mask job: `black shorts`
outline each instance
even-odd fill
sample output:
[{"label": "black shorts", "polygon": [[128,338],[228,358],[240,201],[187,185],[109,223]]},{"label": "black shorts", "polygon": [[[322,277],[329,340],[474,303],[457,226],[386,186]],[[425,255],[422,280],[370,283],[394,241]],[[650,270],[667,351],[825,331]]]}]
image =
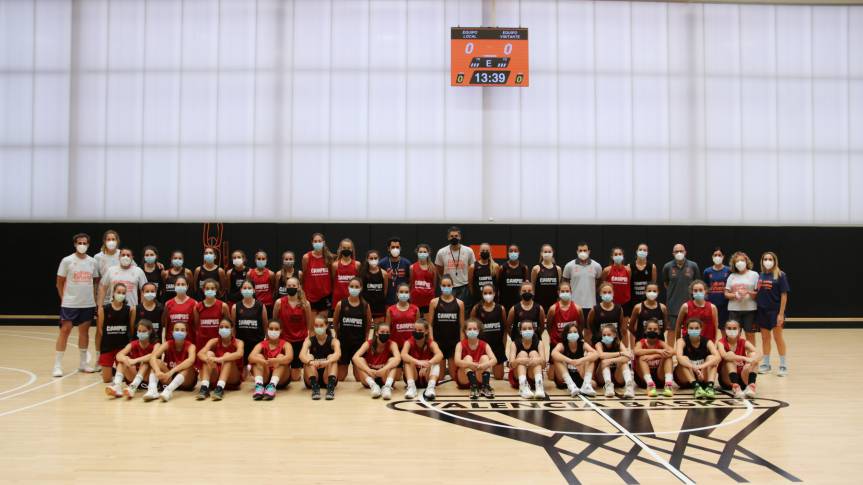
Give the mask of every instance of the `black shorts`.
[{"label": "black shorts", "polygon": [[455,348],[458,343],[458,340],[450,341],[444,341],[436,340],[441,351],[445,359],[453,359],[454,355]]},{"label": "black shorts", "polygon": [[502,343],[499,345],[490,345],[491,348],[495,356],[498,365],[503,364],[507,361],[507,359],[504,345]]},{"label": "black shorts", "polygon": [[78,308],[61,307],[60,310],[60,325],[64,321],[70,321],[74,326],[86,322],[93,322],[96,312],[96,307]]},{"label": "black shorts", "polygon": [[[327,383],[326,369],[321,368],[323,369],[317,369],[317,377],[318,385],[324,387],[328,384]],[[306,388],[310,388],[311,387],[307,384],[306,384]],[[309,381],[307,380],[309,379],[304,379],[305,382]]]},{"label": "black shorts", "polygon": [[330,309],[330,297],[326,297],[314,302],[310,302],[311,309],[317,311],[315,312],[319,312]]},{"label": "black shorts", "polygon": [[252,351],[257,344],[261,342],[262,339],[247,339],[241,337],[240,339],[244,344],[244,353],[243,362],[248,363],[248,359]]},{"label": "black shorts", "polygon": [[624,318],[630,318],[633,309],[636,303],[635,303],[633,299],[629,299],[631,300],[621,305],[624,313]]},{"label": "black shorts", "polygon": [[293,352],[293,357],[290,363],[290,369],[299,369],[303,368],[303,364],[300,359],[300,352],[302,348],[304,341],[299,341],[297,342],[289,342],[292,348]]},{"label": "black shorts", "polygon": [[729,311],[729,319],[736,320],[747,333],[753,333],[758,331],[758,328],[755,324],[756,309],[749,311]]},{"label": "black shorts", "polygon": [[338,362],[339,365],[346,365],[351,364],[352,358],[354,355],[362,345],[364,343],[361,341],[359,342],[341,341],[341,356]]}]

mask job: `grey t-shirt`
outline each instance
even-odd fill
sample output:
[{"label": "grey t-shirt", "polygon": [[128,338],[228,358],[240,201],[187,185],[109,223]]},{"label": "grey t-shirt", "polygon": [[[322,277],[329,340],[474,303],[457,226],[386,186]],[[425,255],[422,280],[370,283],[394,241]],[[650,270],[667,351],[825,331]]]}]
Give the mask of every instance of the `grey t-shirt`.
[{"label": "grey t-shirt", "polygon": [[94,258],[88,255],[83,258],[78,257],[76,253],[62,258],[56,275],[66,278],[61,306],[68,308],[90,308],[95,307],[94,278],[99,277],[98,266]]},{"label": "grey t-shirt", "polygon": [[443,275],[449,274],[453,279],[453,287],[459,287],[468,284],[468,268],[474,264],[476,260],[473,250],[471,248],[461,244],[458,251],[452,250],[451,246],[446,246],[442,248],[437,252],[435,260],[435,265],[443,267]]},{"label": "grey t-shirt", "polygon": [[662,271],[662,281],[667,285],[666,304],[668,308],[668,314],[674,316],[678,315],[681,307],[685,302],[689,300],[689,285],[701,274],[698,265],[693,261],[686,259],[679,267],[676,260],[672,260],[664,265]]},{"label": "grey t-shirt", "polygon": [[100,285],[105,288],[105,303],[109,303],[112,297],[112,289],[115,284],[122,283],[126,286],[127,291],[126,296],[125,303],[130,306],[137,306],[139,289],[147,282],[146,276],[141,268],[136,266],[131,266],[125,269],[120,266],[111,266],[101,278]]},{"label": "grey t-shirt", "polygon": [[596,261],[591,259],[582,264],[579,259],[574,259],[566,264],[563,270],[562,278],[569,281],[572,289],[572,300],[581,307],[587,309],[592,308],[596,303],[596,282],[602,278],[602,266]]}]

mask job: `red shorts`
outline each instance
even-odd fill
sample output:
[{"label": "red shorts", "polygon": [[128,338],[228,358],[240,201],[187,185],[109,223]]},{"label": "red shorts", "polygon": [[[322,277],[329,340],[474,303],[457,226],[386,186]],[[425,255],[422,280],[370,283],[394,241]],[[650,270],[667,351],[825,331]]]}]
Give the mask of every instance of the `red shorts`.
[{"label": "red shorts", "polygon": [[116,356],[120,350],[116,350],[114,351],[100,353],[98,361],[98,365],[105,367],[110,367],[114,365]]},{"label": "red shorts", "polygon": [[[513,389],[519,389],[518,377],[517,377],[515,369],[510,369],[509,376],[509,383]],[[535,381],[533,377],[528,375],[527,378],[527,384],[531,389],[535,389]]]}]

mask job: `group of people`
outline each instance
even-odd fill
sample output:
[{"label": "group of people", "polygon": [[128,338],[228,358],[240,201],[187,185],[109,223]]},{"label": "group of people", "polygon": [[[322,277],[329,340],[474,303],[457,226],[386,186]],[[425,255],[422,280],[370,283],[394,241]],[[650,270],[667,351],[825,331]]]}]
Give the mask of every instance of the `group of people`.
[{"label": "group of people", "polygon": [[[489,243],[479,244],[479,255],[462,243],[461,229],[452,226],[447,232],[448,243],[433,255],[429,244],[418,244],[415,263],[401,255],[402,240],[391,237],[385,253],[372,249],[359,259],[352,240],[342,239],[333,254],[321,233],[312,234],[310,249],[298,261],[294,251],[283,252],[279,271],[271,271],[267,252],[255,251],[252,266],[243,250],[232,251],[228,270],[218,264],[216,250],[205,247],[201,266],[188,268],[181,251],[173,251],[164,266],[155,247],[144,246],[140,265],[115,230],[105,231],[99,253],[89,257],[90,236],[78,233],[72,238],[75,251],[60,262],[56,285],[62,304],[53,376],[63,376],[62,359],[72,328],[78,326],[79,371],[102,373],[108,396],[130,398],[146,386],[145,400],[170,400],[174,391],[198,389],[197,398],[219,400],[246,379],[254,378],[254,400],[270,400],[290,382],[302,379],[314,399],[334,399],[336,385],[351,373],[376,398],[391,399],[394,383],[404,379],[406,399],[416,398],[421,387],[425,399],[435,399],[435,385],[447,375],[473,399],[494,397],[491,380],[507,379],[523,398],[545,398],[544,378],[575,395],[595,395],[594,383],[610,398],[620,386],[626,399],[634,396],[636,383],[650,396],[672,396],[675,387],[694,387],[696,398],[714,398],[716,381],[739,398],[754,396],[757,373],[770,373],[771,340],[775,340],[779,356],[779,377],[788,374],[783,330],[789,285],[775,252],[761,254],[759,273],[748,255],[740,250],[727,258],[719,248],[712,253],[712,264],[702,274],[681,243],[672,248],[673,259],[659,269],[648,258],[648,244],[638,244],[635,259],[627,264],[623,248],[613,247],[607,267],[593,260],[587,243],[577,244],[577,257],[560,268],[550,244],[541,246],[538,263],[530,267],[522,261],[519,245],[508,245],[506,262],[496,262]],[[96,320],[96,366],[89,365],[89,327]],[[760,332],[763,352],[756,349],[755,334]],[[665,303],[659,302],[660,288],[665,289]]]}]

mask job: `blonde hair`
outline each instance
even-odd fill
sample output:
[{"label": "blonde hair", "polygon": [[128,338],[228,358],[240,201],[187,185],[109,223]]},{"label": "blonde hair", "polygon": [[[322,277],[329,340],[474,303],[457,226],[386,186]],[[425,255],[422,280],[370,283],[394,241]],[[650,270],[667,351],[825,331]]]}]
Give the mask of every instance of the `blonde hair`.
[{"label": "blonde hair", "polygon": [[765,272],[763,262],[764,257],[768,255],[772,256],[774,261],[774,265],[771,271],[773,275],[774,279],[778,279],[782,273],[780,269],[778,257],[775,252],[769,251],[765,251],[761,256],[760,270],[763,274]]},{"label": "blonde hair", "polygon": [[499,266],[494,259],[491,254],[491,247],[490,243],[484,242],[480,244],[480,253],[484,245],[489,247],[489,267],[493,277],[497,271]]},{"label": "blonde hair", "polygon": [[295,276],[291,276],[285,283],[286,284],[292,280],[297,280],[297,293],[296,298],[297,296],[298,302],[302,305],[304,305],[306,300],[305,294],[300,283],[299,279]]},{"label": "blonde hair", "polygon": [[545,243],[541,245],[539,253],[539,260],[538,264],[541,265],[543,264],[543,259],[542,254],[544,249],[547,247],[552,251],[552,260],[553,265],[557,263],[554,257],[554,249],[552,245],[548,243]]}]

